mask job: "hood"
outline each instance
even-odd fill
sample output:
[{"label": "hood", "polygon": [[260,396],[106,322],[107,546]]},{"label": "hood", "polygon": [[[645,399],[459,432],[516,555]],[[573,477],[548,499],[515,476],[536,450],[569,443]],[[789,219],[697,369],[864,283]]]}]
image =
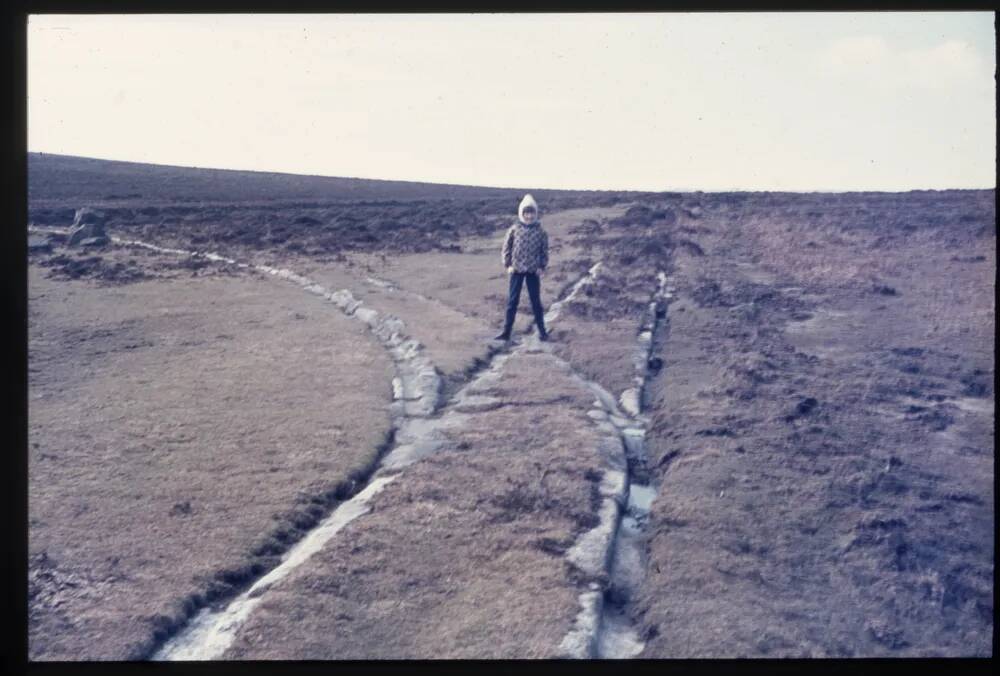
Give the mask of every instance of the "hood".
[{"label": "hood", "polygon": [[[534,199],[530,194],[526,194],[520,203],[518,211],[518,219],[523,224],[528,225],[536,223],[538,219],[538,209],[537,204]],[[535,218],[532,222],[525,221],[523,214],[526,207],[532,207],[535,211]]]}]

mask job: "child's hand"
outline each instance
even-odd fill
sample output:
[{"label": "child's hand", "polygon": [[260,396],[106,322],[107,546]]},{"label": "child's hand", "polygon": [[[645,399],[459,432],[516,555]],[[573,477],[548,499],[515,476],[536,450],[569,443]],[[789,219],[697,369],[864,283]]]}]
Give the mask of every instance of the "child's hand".
[{"label": "child's hand", "polygon": [[509,266],[506,268],[506,272],[509,274],[513,273],[514,269],[513,270],[513,266]]},{"label": "child's hand", "polygon": [[545,271],[545,269],[543,268],[541,268],[537,270],[537,276],[540,278],[544,275]]}]

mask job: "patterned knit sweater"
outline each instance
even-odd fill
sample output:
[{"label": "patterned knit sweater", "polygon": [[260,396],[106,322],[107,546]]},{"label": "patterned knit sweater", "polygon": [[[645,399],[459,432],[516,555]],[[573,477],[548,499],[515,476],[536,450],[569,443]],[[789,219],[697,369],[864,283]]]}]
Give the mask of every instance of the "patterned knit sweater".
[{"label": "patterned knit sweater", "polygon": [[533,272],[546,269],[548,262],[548,237],[538,220],[530,225],[519,222],[509,228],[504,241],[502,251],[502,257],[504,268],[511,267],[518,273]]}]

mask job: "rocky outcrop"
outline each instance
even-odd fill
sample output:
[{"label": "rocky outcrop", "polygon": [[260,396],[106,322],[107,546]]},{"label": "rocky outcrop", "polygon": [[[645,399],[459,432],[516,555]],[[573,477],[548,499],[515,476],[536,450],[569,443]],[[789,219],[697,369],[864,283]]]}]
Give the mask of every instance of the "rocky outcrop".
[{"label": "rocky outcrop", "polygon": [[102,246],[108,244],[110,241],[105,231],[106,219],[104,213],[85,207],[77,209],[67,242],[67,246]]}]

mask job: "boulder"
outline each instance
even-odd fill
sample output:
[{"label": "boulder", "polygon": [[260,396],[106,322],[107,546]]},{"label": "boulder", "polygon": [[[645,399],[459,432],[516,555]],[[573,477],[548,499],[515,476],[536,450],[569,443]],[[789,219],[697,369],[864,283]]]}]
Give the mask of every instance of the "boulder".
[{"label": "boulder", "polygon": [[107,243],[105,228],[106,219],[104,213],[85,207],[76,211],[72,227],[69,235],[68,246],[82,244],[84,240],[97,239],[102,239],[106,240],[98,243],[102,245]]},{"label": "boulder", "polygon": [[106,223],[106,218],[103,212],[98,211],[88,207],[83,207],[76,210],[72,227],[77,227],[81,225],[94,224],[102,226]]}]

